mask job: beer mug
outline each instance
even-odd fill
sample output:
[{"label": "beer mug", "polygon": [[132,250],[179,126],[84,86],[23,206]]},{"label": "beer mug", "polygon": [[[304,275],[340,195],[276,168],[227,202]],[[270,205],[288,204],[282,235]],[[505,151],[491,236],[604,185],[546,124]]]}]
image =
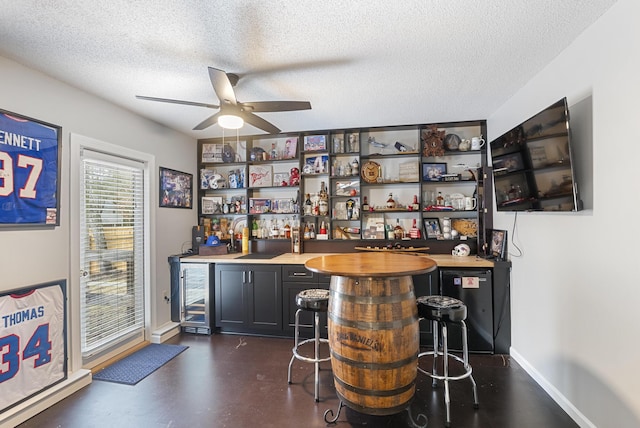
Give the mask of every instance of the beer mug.
[{"label": "beer mug", "polygon": [[484,146],[485,142],[485,140],[481,137],[472,137],[471,142],[471,150],[479,150]]},{"label": "beer mug", "polygon": [[477,205],[477,201],[476,198],[470,197],[469,198],[468,196],[464,198],[464,209],[468,211],[470,210],[474,210],[475,209]]}]

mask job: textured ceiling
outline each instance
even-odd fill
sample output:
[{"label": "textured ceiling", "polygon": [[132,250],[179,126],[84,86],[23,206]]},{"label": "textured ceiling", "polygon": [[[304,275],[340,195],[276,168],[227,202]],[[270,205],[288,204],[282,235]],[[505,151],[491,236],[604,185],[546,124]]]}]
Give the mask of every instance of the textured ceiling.
[{"label": "textured ceiling", "polygon": [[[209,80],[208,65],[241,75],[235,93],[240,101],[309,100],[313,110],[258,114],[285,131],[296,131],[482,119],[490,115],[610,7],[616,0],[406,0],[397,3],[386,0],[282,0],[278,1],[260,0],[111,0],[107,2],[72,0],[0,0],[0,54],[194,137],[204,138],[222,135],[217,124],[200,132],[191,129],[216,111],[206,108],[136,100],[135,95],[180,99],[213,104],[219,103]],[[240,134],[263,133],[247,125]]]}]

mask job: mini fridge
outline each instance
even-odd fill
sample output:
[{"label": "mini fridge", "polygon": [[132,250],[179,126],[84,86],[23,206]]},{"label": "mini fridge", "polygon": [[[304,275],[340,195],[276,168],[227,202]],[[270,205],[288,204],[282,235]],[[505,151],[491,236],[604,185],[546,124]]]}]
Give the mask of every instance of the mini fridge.
[{"label": "mini fridge", "polygon": [[179,322],[184,332],[202,334],[211,334],[213,317],[213,289],[212,285],[213,275],[211,271],[213,264],[205,263],[189,263],[181,262],[179,256],[171,256],[169,260],[171,268],[171,309],[172,321]]},{"label": "mini fridge", "polygon": [[[442,268],[440,274],[441,294],[459,299],[467,305],[467,317],[466,321],[468,333],[468,347],[470,352],[494,353],[493,302],[493,295],[492,274],[491,270],[479,269],[450,269]],[[462,343],[461,328],[456,325],[449,325],[448,342],[450,349],[458,351],[462,350]]]}]

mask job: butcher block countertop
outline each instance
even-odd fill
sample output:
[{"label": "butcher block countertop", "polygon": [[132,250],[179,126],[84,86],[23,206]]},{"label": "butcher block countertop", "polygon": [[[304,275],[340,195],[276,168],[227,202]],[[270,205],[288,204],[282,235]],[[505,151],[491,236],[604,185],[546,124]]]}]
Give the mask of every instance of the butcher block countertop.
[{"label": "butcher block countertop", "polygon": [[[313,258],[330,255],[338,255],[348,257],[350,253],[313,253],[295,254],[289,253],[279,254],[264,254],[260,253],[244,255],[240,253],[234,253],[230,254],[202,256],[199,255],[187,256],[180,259],[181,262],[206,263],[250,264],[260,264],[303,265],[309,260]],[[426,254],[424,255],[414,255],[414,257],[427,257],[435,261],[438,267],[457,268],[491,268],[495,265],[491,260],[487,260],[476,256],[468,256],[464,257],[441,254]]]}]

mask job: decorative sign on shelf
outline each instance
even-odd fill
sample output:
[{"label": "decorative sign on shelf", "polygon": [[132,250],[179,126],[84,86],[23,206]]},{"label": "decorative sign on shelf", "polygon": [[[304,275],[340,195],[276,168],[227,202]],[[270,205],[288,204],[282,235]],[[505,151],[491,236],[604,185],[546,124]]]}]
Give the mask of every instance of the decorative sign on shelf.
[{"label": "decorative sign on shelf", "polygon": [[1,333],[0,340],[1,363],[0,378],[0,412],[5,410],[62,381],[67,378],[66,313],[66,280],[60,280],[0,294]]}]

